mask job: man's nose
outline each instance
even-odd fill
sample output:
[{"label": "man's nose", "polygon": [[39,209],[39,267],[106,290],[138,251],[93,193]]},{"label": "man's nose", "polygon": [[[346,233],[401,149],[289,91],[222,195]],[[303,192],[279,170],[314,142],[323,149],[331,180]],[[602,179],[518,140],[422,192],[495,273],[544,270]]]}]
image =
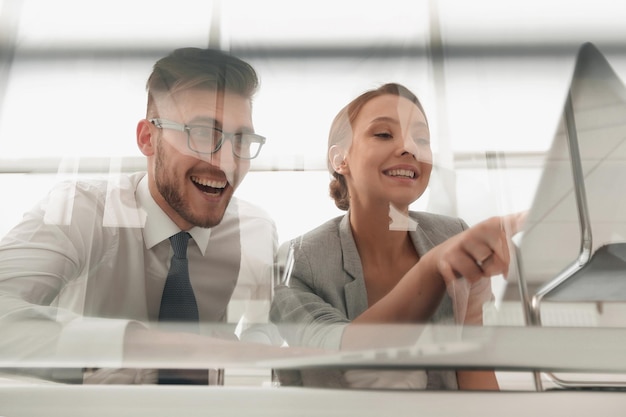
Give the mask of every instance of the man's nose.
[{"label": "man's nose", "polygon": [[229,140],[225,140],[219,150],[211,155],[210,161],[212,165],[217,166],[221,169],[226,173],[231,173],[235,171],[236,167],[236,162],[231,142]]}]

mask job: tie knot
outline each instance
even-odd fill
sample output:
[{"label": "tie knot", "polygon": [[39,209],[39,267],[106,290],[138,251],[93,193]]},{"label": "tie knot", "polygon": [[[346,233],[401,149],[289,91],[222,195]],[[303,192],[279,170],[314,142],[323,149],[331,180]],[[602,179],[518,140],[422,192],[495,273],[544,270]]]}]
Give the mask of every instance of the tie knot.
[{"label": "tie knot", "polygon": [[182,231],[174,235],[169,238],[174,252],[174,256],[181,259],[185,259],[186,258],[188,242],[190,237],[189,233],[185,232],[186,231]]}]

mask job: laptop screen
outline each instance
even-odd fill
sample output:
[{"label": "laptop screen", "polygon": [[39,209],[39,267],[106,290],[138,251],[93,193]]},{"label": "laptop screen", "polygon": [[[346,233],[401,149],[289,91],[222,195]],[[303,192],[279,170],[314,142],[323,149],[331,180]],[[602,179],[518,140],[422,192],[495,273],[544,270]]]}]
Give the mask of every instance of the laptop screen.
[{"label": "laptop screen", "polygon": [[593,44],[585,44],[580,49],[562,116],[551,147],[547,155],[540,182],[531,207],[519,246],[519,267],[525,282],[531,287],[541,287],[571,267],[584,263],[586,258],[599,248],[608,244],[626,241],[626,143],[626,89],[600,51]]}]

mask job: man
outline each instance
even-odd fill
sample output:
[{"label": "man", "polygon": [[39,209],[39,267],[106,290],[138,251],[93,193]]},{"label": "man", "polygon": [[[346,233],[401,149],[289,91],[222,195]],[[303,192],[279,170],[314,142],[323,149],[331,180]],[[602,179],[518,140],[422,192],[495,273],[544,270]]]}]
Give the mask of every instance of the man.
[{"label": "man", "polygon": [[[273,258],[277,243],[275,224],[262,211],[232,196],[266,139],[254,133],[251,112],[251,100],[259,82],[252,66],[231,55],[211,49],[181,48],[156,62],[147,84],[148,99],[147,116],[137,124],[137,145],[147,159],[147,173],[113,176],[105,180],[69,182],[55,187],[0,243],[0,356],[5,361],[32,366],[54,362],[69,369],[69,375],[60,375],[60,369],[43,372],[46,378],[92,382],[156,382],[155,372],[137,370],[140,364],[159,366],[168,361],[195,360],[202,366],[213,360],[217,366],[232,353],[232,342],[211,339],[222,334],[192,323],[232,323],[237,332],[228,336],[266,343],[271,341],[271,335],[255,332],[255,325],[265,320],[271,291]],[[193,317],[189,332],[173,333],[163,330],[165,321],[188,322],[175,298],[165,295],[174,258],[183,259],[192,291]],[[169,238],[176,235],[184,237],[187,255],[172,255],[177,244]],[[96,368],[78,375],[74,366],[84,366],[85,360]]]}]

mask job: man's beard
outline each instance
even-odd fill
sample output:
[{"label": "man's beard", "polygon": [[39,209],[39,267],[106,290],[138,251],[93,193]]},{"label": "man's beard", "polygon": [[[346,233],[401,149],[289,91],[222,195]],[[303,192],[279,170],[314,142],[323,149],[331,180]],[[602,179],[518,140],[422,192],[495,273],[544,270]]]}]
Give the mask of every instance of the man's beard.
[{"label": "man's beard", "polygon": [[169,206],[173,208],[178,215],[187,222],[195,226],[205,228],[213,227],[220,223],[223,217],[224,213],[222,212],[219,218],[200,218],[194,215],[189,208],[188,204],[178,190],[183,186],[177,186],[167,175],[167,170],[165,160],[165,151],[162,147],[160,139],[157,143],[155,169],[155,182],[157,189]]}]

